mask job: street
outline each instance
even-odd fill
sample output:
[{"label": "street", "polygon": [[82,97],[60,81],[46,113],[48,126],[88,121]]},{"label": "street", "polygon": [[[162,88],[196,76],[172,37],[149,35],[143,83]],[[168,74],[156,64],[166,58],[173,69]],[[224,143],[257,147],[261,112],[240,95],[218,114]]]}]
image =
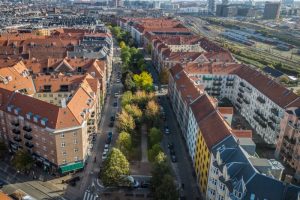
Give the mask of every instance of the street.
[{"label": "street", "polygon": [[[113,133],[112,141],[109,148],[112,148],[118,136],[115,125],[114,127],[109,127],[110,117],[116,115],[119,109],[120,104],[118,95],[117,99],[114,94],[117,92],[121,94],[123,85],[120,83],[116,83],[117,77],[117,73],[120,69],[120,51],[115,49],[119,48],[115,43],[112,73],[111,81],[107,89],[107,97],[104,103],[104,107],[102,111],[102,117],[94,146],[86,166],[81,174],[77,174],[82,178],[77,187],[68,186],[65,197],[76,194],[78,200],[92,200],[97,199],[98,193],[103,189],[98,180],[98,175],[100,171],[100,167],[102,162],[102,155],[104,148],[105,143],[109,131]],[[117,101],[117,107],[112,106]],[[93,161],[96,157],[96,162]]]},{"label": "street", "polygon": [[[170,160],[170,156],[168,148],[168,143],[173,143],[175,152],[176,154],[177,162],[173,163],[170,161],[172,164],[172,168],[175,174],[176,178],[178,182],[178,186],[184,186],[184,189],[181,190],[180,194],[186,198],[184,199],[192,200],[201,199],[201,196],[199,192],[198,187],[196,183],[196,177],[193,176],[194,172],[191,161],[189,158],[188,151],[185,145],[185,141],[181,135],[180,129],[178,125],[176,120],[175,115],[172,109],[169,101],[166,95],[167,91],[163,91],[160,99],[161,105],[164,109],[165,114],[167,120],[165,124],[169,127],[170,133],[169,135],[164,134],[164,137],[162,142],[163,148],[165,152]],[[160,85],[159,82],[158,74],[154,67],[150,64],[148,69],[153,76],[154,84]]]}]

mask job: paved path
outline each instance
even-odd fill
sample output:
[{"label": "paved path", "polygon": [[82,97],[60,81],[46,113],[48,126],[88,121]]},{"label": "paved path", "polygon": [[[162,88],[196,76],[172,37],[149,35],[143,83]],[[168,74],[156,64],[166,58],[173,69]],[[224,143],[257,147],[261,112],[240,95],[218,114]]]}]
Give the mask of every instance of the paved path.
[{"label": "paved path", "polygon": [[148,149],[147,138],[148,140],[147,135],[147,128],[145,124],[143,126],[142,124],[141,133],[141,145],[142,157],[141,162],[148,162]]}]

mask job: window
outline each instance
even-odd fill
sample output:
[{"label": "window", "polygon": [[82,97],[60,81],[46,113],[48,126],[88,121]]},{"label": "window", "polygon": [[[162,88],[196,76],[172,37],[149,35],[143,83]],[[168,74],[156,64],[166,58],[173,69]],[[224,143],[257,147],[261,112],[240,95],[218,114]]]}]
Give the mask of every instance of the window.
[{"label": "window", "polygon": [[43,150],[46,151],[47,151],[47,147],[45,146],[43,146]]},{"label": "window", "polygon": [[65,147],[65,142],[62,142],[61,145],[61,147]]},{"label": "window", "polygon": [[64,138],[64,133],[61,133],[60,137],[61,135],[61,138]]},{"label": "window", "polygon": [[66,164],[66,160],[65,159],[61,162],[64,164]]},{"label": "window", "polygon": [[47,94],[43,94],[43,97],[47,97]]},{"label": "window", "polygon": [[78,142],[76,138],[74,141],[74,144],[77,144]]},{"label": "window", "polygon": [[74,151],[75,153],[78,152],[78,148],[74,148]]},{"label": "window", "polygon": [[74,160],[75,162],[78,161],[78,157],[76,157],[78,156],[74,157]]},{"label": "window", "polygon": [[224,191],[225,189],[225,185],[220,182],[219,184],[219,188]]},{"label": "window", "polygon": [[77,136],[77,132],[73,132],[73,136]]},{"label": "window", "polygon": [[62,151],[62,155],[65,156],[67,155],[66,151]]}]

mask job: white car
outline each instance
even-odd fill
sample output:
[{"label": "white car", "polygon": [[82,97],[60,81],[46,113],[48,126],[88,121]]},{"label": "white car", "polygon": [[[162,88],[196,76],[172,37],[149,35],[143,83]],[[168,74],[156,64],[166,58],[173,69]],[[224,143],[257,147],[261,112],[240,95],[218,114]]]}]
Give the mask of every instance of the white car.
[{"label": "white car", "polygon": [[104,153],[105,151],[106,153],[109,151],[109,147],[105,147],[104,149]]},{"label": "white car", "polygon": [[105,160],[107,157],[107,152],[104,151],[102,155],[102,160]]},{"label": "white car", "polygon": [[116,83],[120,83],[120,79],[118,79],[117,78]]}]

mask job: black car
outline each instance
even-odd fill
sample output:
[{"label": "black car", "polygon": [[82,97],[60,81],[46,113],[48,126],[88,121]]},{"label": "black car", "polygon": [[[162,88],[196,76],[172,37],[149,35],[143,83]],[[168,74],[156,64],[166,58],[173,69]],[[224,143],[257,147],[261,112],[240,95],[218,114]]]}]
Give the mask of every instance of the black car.
[{"label": "black car", "polygon": [[111,116],[110,119],[110,121],[113,121],[111,122],[115,121],[115,116]]},{"label": "black car", "polygon": [[170,153],[171,156],[175,155],[175,153],[174,149],[169,149]]},{"label": "black car", "polygon": [[112,120],[109,124],[109,127],[113,127],[114,126],[114,122]]},{"label": "black car", "polygon": [[106,139],[106,144],[110,144],[112,139],[113,138],[109,137]]},{"label": "black car", "polygon": [[171,160],[173,163],[177,162],[176,156],[174,155],[171,156]]},{"label": "black car", "polygon": [[174,147],[173,143],[168,143],[168,149],[174,149]]},{"label": "black car", "polygon": [[93,136],[92,141],[96,141],[96,136]]},{"label": "black car", "polygon": [[1,180],[0,181],[0,188],[2,188],[5,184],[5,182]]},{"label": "black car", "polygon": [[117,102],[114,102],[113,105],[115,107],[117,107]]}]

